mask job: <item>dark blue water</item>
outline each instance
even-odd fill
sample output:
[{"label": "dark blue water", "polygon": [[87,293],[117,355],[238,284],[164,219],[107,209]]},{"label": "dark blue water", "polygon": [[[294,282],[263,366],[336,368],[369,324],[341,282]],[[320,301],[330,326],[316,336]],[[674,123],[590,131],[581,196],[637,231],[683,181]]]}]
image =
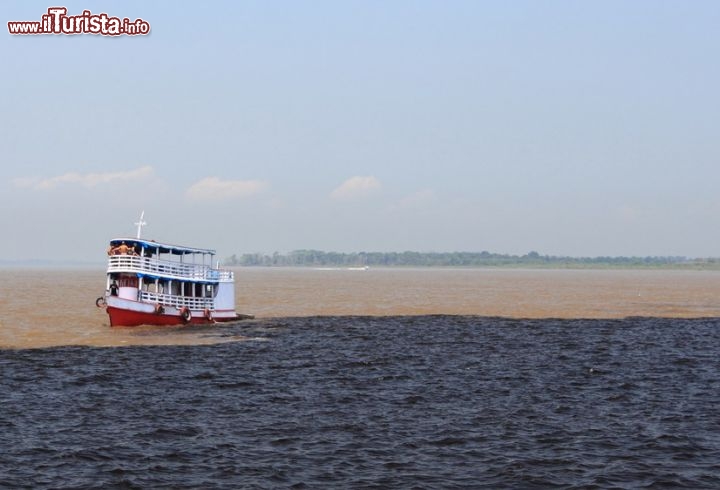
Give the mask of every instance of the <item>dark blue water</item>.
[{"label": "dark blue water", "polygon": [[474,317],[428,316],[424,317],[336,317],[265,320],[208,330],[208,336],[248,336],[254,340],[206,346],[181,347],[69,348],[0,351],[0,487],[65,488],[557,488],[720,487],[720,320],[635,319],[615,320],[516,320]]}]

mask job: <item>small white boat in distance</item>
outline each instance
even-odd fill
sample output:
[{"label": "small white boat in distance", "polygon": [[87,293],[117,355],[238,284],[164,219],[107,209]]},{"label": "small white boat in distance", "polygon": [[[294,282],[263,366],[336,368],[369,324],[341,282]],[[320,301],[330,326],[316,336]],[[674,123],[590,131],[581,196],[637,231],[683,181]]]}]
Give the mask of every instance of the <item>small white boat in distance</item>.
[{"label": "small white boat in distance", "polygon": [[168,244],[140,238],[141,229],[145,224],[142,212],[136,238],[115,238],[110,240],[105,294],[96,300],[96,306],[106,308],[112,326],[207,324],[232,321],[249,317],[238,315],[235,310],[234,275],[233,271],[213,267],[216,251],[212,250]]}]

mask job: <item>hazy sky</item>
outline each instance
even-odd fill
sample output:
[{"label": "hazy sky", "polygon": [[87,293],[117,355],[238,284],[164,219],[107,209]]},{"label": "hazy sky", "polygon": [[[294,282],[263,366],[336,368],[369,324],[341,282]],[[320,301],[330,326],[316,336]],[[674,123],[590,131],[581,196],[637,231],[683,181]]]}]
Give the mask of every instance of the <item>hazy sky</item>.
[{"label": "hazy sky", "polygon": [[0,230],[4,259],[44,259],[101,260],[109,238],[132,234],[141,209],[146,211],[146,238],[217,249],[220,255],[313,248],[340,251],[482,251],[560,255],[659,255],[720,256],[720,1],[378,1],[96,2],[59,2],[75,15],[84,10],[150,22],[150,36],[13,36],[7,32],[6,21],[38,21],[55,2],[18,1],[1,3],[3,33],[0,48]]}]

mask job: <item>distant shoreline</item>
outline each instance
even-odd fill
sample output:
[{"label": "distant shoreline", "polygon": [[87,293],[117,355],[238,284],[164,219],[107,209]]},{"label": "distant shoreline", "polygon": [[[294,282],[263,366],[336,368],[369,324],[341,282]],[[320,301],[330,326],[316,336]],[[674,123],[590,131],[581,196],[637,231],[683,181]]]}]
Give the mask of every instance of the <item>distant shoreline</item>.
[{"label": "distant shoreline", "polygon": [[[234,255],[221,261],[223,267],[262,268],[336,268],[340,269],[369,268],[392,268],[399,269],[422,268],[472,269],[598,270],[720,270],[720,258],[654,257],[577,257],[543,256],[532,252],[525,255],[493,254],[486,252],[429,253],[409,252],[340,253],[304,250],[283,254],[275,253],[271,255],[258,253],[252,254]],[[0,269],[105,269],[105,262],[94,262],[43,260],[0,260]]]},{"label": "distant shoreline", "polygon": [[415,252],[368,252],[348,253],[328,252],[313,250],[299,250],[285,254],[275,253],[271,255],[258,253],[252,254],[233,255],[222,262],[226,266],[253,267],[332,267],[345,268],[368,267],[409,268],[413,267],[474,268],[578,269],[652,269],[675,270],[720,270],[720,258],[692,258],[677,256],[617,257],[574,257],[541,255],[536,252],[520,255],[501,254],[486,252],[433,252],[429,253]]},{"label": "distant shoreline", "polygon": [[[576,270],[599,270],[618,271],[637,270],[678,271],[720,271],[720,264],[714,265],[641,266],[614,266],[592,265],[583,266],[577,265],[562,266],[542,265],[519,265],[485,265],[466,266],[460,265],[456,266],[446,265],[390,265],[368,266],[368,270],[381,269],[409,270],[414,269],[477,270]],[[296,269],[319,270],[352,270],[358,268],[353,266],[333,265],[228,265],[222,266],[243,269]]]},{"label": "distant shoreline", "polygon": [[[621,265],[530,265],[517,264],[513,265],[388,265],[368,266],[368,270],[411,270],[416,269],[455,270],[527,270],[548,271],[555,270],[580,271],[584,270],[591,271],[627,271],[631,270],[660,271],[720,271],[720,264],[674,265],[661,266]],[[48,264],[20,263],[0,263],[0,271],[24,270],[49,271],[97,271],[101,273],[105,273],[105,264],[54,263]],[[220,266],[241,269],[294,269],[317,270],[353,270],[361,268],[357,266],[331,265],[252,265],[224,264]]]}]

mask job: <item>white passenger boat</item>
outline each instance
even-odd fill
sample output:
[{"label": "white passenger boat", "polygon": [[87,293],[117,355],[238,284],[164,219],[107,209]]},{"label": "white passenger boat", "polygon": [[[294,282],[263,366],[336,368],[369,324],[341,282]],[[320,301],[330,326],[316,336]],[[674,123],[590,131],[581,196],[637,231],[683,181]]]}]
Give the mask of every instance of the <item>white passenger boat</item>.
[{"label": "white passenger boat", "polygon": [[219,265],[213,266],[216,254],[215,250],[174,245],[140,238],[144,212],[137,224],[138,232],[136,238],[115,238],[111,240],[108,252],[107,280],[105,294],[96,300],[96,306],[106,308],[112,326],[205,324],[234,321],[247,316],[238,315],[235,310],[234,271],[220,269]]}]

